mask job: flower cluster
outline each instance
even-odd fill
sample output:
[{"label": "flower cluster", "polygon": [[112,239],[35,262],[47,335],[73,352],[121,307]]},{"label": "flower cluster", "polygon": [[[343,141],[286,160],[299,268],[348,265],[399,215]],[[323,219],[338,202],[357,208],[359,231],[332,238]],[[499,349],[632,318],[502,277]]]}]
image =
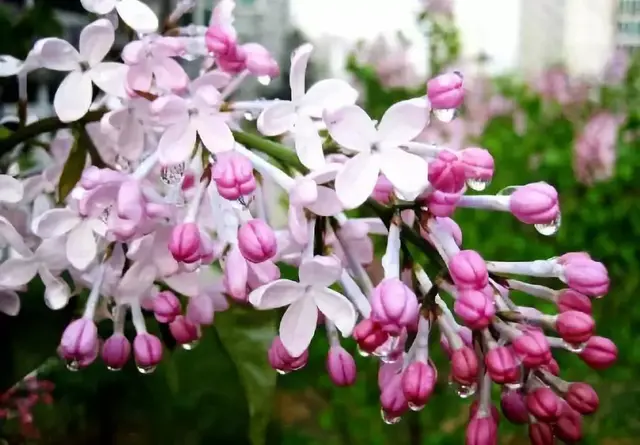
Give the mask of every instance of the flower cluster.
[{"label": "flower cluster", "polygon": [[0,394],[0,421],[6,419],[17,418],[19,422],[22,435],[31,438],[38,438],[38,431],[34,423],[34,417],[32,413],[33,408],[39,403],[51,404],[53,402],[52,393],[55,387],[53,383],[47,380],[38,379],[35,373],[26,377],[20,382],[2,394]]},{"label": "flower cluster", "polygon": [[[123,63],[103,61],[115,40],[113,21],[101,17],[82,30],[78,51],[62,39],[48,38],[36,42],[27,63],[14,65],[20,79],[34,66],[69,72],[53,100],[57,118],[24,126],[0,142],[6,150],[53,128],[73,127],[73,136],[62,129],[51,142],[45,168],[0,176],[0,241],[6,253],[0,265],[1,310],[13,316],[19,309],[18,293],[37,275],[44,284],[46,304],[55,311],[85,294],[84,311],[63,331],[58,352],[72,370],[80,370],[100,358],[112,370],[122,369],[132,356],[141,373],[150,373],[163,359],[163,342],[147,330],[148,323],[164,323],[182,347],[192,349],[217,313],[236,303],[261,310],[286,308],[268,355],[272,368],[284,374],[304,367],[319,323],[328,336],[327,370],[335,385],[352,385],[356,379],[356,363],[339,338],[354,338],[362,355],[378,357],[380,398],[384,422],[395,423],[409,410],[419,410],[428,403],[439,373],[429,354],[437,339],[449,358],[448,372],[461,397],[472,397],[467,444],[496,444],[499,415],[491,400],[493,384],[502,387],[501,410],[510,422],[528,424],[532,444],[552,444],[555,436],[571,442],[580,438],[582,417],[596,410],[599,398],[588,384],[563,381],[551,350],[572,351],[593,368],[602,369],[616,360],[617,350],[610,340],[596,336],[590,303],[608,293],[609,281],[605,267],[585,253],[568,253],[559,257],[525,262],[488,261],[477,251],[462,248],[462,231],[451,217],[458,208],[502,211],[535,228],[542,235],[553,235],[561,225],[557,190],[545,182],[510,187],[494,195],[476,194],[486,189],[494,174],[494,159],[486,149],[473,147],[457,150],[416,141],[432,119],[451,122],[463,100],[463,76],[455,71],[429,80],[425,95],[392,105],[378,122],[357,105],[357,91],[341,79],[326,79],[306,88],[305,71],[314,47],[305,43],[292,54],[289,81],[292,100],[239,102],[230,99],[246,77],[276,76],[280,70],[267,50],[256,43],[240,43],[233,26],[233,0],[222,0],[214,10],[210,26],[179,28],[157,33],[158,20],[138,0],[82,1],[87,10],[99,14],[117,14],[139,34],[122,51]],[[385,236],[384,279],[374,286],[364,267],[375,260],[371,236]],[[516,303],[519,291],[556,304],[559,313],[552,315]],[[203,60],[200,76],[190,79],[177,61],[182,58]],[[288,199],[286,226],[274,227],[273,218],[282,194]],[[278,261],[297,266],[298,280],[281,279]],[[112,335],[100,340],[96,323],[107,319],[113,323]],[[168,22],[175,22],[193,3],[182,1]],[[256,117],[258,135],[244,132],[241,124]],[[136,333],[132,342],[124,333],[128,313]],[[521,277],[546,278],[542,285]],[[557,278],[560,290],[545,286]],[[347,216],[346,211],[358,209],[358,217]],[[94,99],[93,84],[102,92]]]}]

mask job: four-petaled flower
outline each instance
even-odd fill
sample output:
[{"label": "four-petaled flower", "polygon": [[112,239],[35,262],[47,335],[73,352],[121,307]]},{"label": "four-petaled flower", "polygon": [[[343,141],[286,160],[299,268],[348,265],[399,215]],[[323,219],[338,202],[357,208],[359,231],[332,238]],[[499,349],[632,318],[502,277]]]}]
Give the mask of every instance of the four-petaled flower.
[{"label": "four-petaled flower", "polygon": [[96,14],[105,15],[110,13],[115,9],[122,20],[131,28],[139,32],[147,33],[156,31],[159,25],[157,17],[151,8],[139,0],[81,0],[82,6],[88,11]]}]

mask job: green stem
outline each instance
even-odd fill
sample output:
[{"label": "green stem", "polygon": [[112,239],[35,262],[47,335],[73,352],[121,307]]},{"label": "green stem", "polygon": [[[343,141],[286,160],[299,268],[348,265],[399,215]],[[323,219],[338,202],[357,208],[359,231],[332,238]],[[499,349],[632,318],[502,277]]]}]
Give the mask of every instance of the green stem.
[{"label": "green stem", "polygon": [[273,141],[264,138],[257,135],[240,131],[233,131],[233,135],[236,141],[250,149],[254,149],[274,158],[281,162],[294,168],[303,173],[308,171],[300,162],[294,151],[283,145]]}]

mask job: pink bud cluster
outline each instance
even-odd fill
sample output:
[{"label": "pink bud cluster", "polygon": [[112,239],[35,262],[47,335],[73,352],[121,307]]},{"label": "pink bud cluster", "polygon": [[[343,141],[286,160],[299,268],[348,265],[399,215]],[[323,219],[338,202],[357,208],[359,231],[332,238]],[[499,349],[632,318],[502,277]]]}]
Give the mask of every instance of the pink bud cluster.
[{"label": "pink bud cluster", "polygon": [[39,438],[39,433],[35,424],[35,419],[32,410],[38,403],[51,404],[53,401],[52,393],[55,387],[53,383],[47,380],[40,379],[35,376],[29,376],[0,395],[0,420],[5,420],[10,418],[17,417],[20,425],[21,434],[26,438],[33,439]]}]

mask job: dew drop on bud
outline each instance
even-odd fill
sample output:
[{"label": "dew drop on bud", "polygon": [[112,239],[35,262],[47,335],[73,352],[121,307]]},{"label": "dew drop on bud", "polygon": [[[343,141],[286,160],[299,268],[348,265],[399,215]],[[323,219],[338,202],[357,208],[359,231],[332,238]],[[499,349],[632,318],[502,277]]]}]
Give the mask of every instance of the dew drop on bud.
[{"label": "dew drop on bud", "polygon": [[508,196],[512,194],[520,188],[520,186],[508,186],[497,192],[497,195],[500,196]]},{"label": "dew drop on bud", "polygon": [[390,425],[396,424],[400,422],[401,418],[399,417],[394,417],[388,414],[383,410],[385,409],[381,409],[381,417],[385,424]]},{"label": "dew drop on bud", "polygon": [[517,382],[507,383],[506,382],[504,386],[508,389],[511,390],[520,390],[523,386],[523,382],[519,381]]},{"label": "dew drop on bud", "polygon": [[563,340],[563,345],[566,350],[570,352],[578,354],[582,353],[585,349],[587,344],[586,342],[578,344],[574,344],[564,341]]},{"label": "dew drop on bud", "polygon": [[281,375],[285,375],[289,373],[291,371],[280,369],[276,369],[276,372]]},{"label": "dew drop on bud", "polygon": [[266,86],[270,84],[271,82],[271,77],[269,76],[259,76],[257,79],[259,83]]},{"label": "dew drop on bud", "polygon": [[483,191],[490,185],[490,181],[478,179],[471,178],[466,181],[467,186],[471,189],[475,191]]},{"label": "dew drop on bud", "polygon": [[187,351],[193,350],[199,343],[199,340],[195,340],[195,341],[187,343],[185,343],[181,345],[182,349],[186,350]]},{"label": "dew drop on bud", "polygon": [[361,349],[359,345],[357,348],[358,354],[362,357],[369,357],[370,355],[369,353]]},{"label": "dew drop on bud", "polygon": [[141,366],[137,366],[137,370],[142,374],[150,374],[155,371],[156,367],[157,366],[149,366],[145,367]]},{"label": "dew drop on bud", "polygon": [[254,114],[250,111],[246,111],[244,114],[244,116],[245,120],[249,121],[253,121],[255,119]]},{"label": "dew drop on bud", "polygon": [[166,166],[161,169],[161,179],[164,184],[169,185],[173,185],[177,184],[181,181],[184,176],[186,168],[186,163],[181,163],[179,164],[170,166]]},{"label": "dew drop on bud", "polygon": [[561,225],[561,216],[559,213],[555,220],[549,223],[543,224],[535,224],[534,227],[541,235],[547,236],[551,236],[555,235],[558,231]]},{"label": "dew drop on bud", "polygon": [[66,368],[70,371],[75,372],[79,370],[80,368],[79,362],[76,360],[69,360],[67,361],[66,362]]},{"label": "dew drop on bud", "polygon": [[476,384],[469,385],[455,384],[456,392],[456,393],[460,398],[465,399],[469,398],[475,394],[477,388]]},{"label": "dew drop on bud", "polygon": [[457,113],[457,109],[435,109],[437,110],[433,110],[433,112],[437,119],[441,121],[441,122],[448,123],[452,121],[456,116]]},{"label": "dew drop on bud", "polygon": [[419,405],[409,402],[408,405],[409,409],[415,412],[420,411],[426,406],[424,405]]},{"label": "dew drop on bud", "polygon": [[121,371],[122,368],[116,367],[107,366],[107,370],[114,372]]}]

